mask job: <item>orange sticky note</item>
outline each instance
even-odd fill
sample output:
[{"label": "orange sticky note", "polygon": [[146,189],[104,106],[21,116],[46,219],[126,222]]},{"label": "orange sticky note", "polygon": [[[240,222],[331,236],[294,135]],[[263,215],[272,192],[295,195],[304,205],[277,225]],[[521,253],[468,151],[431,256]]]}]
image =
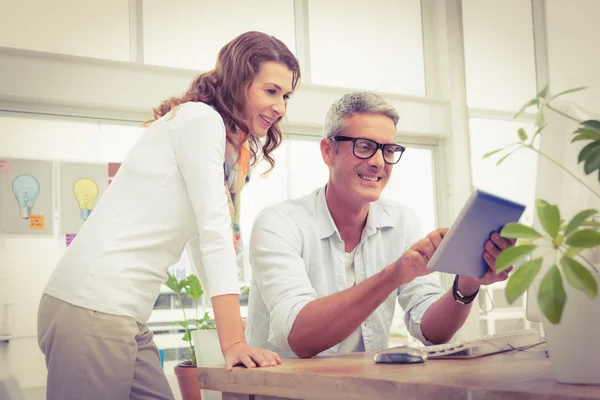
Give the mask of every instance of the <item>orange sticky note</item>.
[{"label": "orange sticky note", "polygon": [[33,230],[43,230],[44,228],[44,215],[30,215],[29,219],[30,229]]},{"label": "orange sticky note", "polygon": [[10,160],[0,160],[0,173],[9,173],[11,168],[11,164]]}]

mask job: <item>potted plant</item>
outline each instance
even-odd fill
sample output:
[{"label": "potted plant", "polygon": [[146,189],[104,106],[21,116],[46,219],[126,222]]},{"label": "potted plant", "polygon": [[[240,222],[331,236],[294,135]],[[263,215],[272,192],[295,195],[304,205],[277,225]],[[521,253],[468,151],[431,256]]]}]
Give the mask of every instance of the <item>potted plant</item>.
[{"label": "potted plant", "polygon": [[[542,199],[536,199],[537,223],[532,227],[517,223],[508,224],[500,231],[501,237],[518,239],[517,245],[501,252],[496,261],[496,270],[501,271],[529,256],[529,260],[520,265],[510,277],[506,286],[506,298],[511,304],[535,283],[540,285],[536,294],[529,291],[528,296],[536,296],[539,307],[545,317],[542,321],[556,378],[560,382],[575,383],[600,384],[600,350],[600,346],[594,345],[600,335],[600,299],[597,295],[600,278],[599,270],[589,255],[600,246],[600,225],[594,218],[599,212],[595,209],[581,209],[565,220],[558,207]],[[507,153],[498,160],[497,165],[519,150],[526,149],[536,153],[561,169],[586,188],[593,197],[600,199],[600,187],[597,181],[590,183],[589,179],[581,179],[564,165],[543,152],[536,145],[536,139],[547,127],[545,112],[552,112],[575,122],[577,126],[571,141],[572,146],[585,144],[578,153],[577,165],[582,164],[585,174],[600,173],[600,121],[595,119],[581,121],[555,107],[555,100],[560,96],[578,91],[585,88],[570,89],[551,97],[546,87],[522,107],[515,117],[530,107],[537,107],[535,130],[531,136],[522,128],[517,131],[519,140],[504,148],[485,154],[484,158],[503,152]]]},{"label": "potted plant", "polygon": [[[198,400],[201,398],[197,375],[197,363],[196,354],[192,340],[192,332],[196,330],[205,330],[215,328],[214,322],[210,319],[209,315],[206,311],[203,317],[199,319],[198,312],[198,302],[200,298],[204,293],[197,275],[190,275],[183,279],[179,279],[174,275],[168,272],[168,278],[165,285],[175,292],[182,310],[184,319],[172,323],[180,326],[184,328],[185,332],[182,340],[188,343],[189,347],[189,358],[179,363],[175,368],[175,374],[177,377],[180,388],[181,394],[184,400]],[[193,301],[195,313],[195,318],[188,317],[182,300],[182,296],[189,296]]]}]

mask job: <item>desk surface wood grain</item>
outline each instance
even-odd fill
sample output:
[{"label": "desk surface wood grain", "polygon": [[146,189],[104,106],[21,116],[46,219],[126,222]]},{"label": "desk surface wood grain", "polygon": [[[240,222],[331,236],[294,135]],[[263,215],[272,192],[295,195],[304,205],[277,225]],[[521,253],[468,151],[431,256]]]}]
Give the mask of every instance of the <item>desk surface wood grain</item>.
[{"label": "desk surface wood grain", "polygon": [[221,366],[198,366],[198,379],[201,388],[246,395],[232,395],[228,398],[248,399],[247,394],[267,395],[282,398],[313,399],[441,399],[529,399],[540,400],[569,399],[600,399],[600,386],[570,385],[560,384],[555,381],[550,361],[538,348],[527,351],[505,353],[468,360],[429,360],[424,364],[398,365],[374,364],[372,360],[373,353],[356,353],[336,357],[299,360],[284,360],[278,367],[248,369],[237,367],[229,373]]}]

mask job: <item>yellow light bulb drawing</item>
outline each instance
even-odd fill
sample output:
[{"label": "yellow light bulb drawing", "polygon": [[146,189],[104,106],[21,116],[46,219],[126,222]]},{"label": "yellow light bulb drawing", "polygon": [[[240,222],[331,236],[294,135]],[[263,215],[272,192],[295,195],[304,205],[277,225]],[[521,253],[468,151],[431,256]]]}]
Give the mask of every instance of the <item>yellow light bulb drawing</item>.
[{"label": "yellow light bulb drawing", "polygon": [[94,206],[98,196],[98,187],[96,183],[92,180],[88,178],[83,178],[76,181],[73,187],[73,192],[78,203],[80,211],[80,217],[85,221],[89,216]]}]

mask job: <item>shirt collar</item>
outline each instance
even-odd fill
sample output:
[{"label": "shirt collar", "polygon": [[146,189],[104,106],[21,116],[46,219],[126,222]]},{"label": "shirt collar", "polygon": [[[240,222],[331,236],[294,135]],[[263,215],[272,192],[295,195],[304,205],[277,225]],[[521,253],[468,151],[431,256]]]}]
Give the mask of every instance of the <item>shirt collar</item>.
[{"label": "shirt collar", "polygon": [[[336,233],[337,233],[339,237],[339,233],[328,208],[325,195],[326,190],[326,186],[325,186],[317,190],[316,197],[315,210],[319,226],[321,239],[327,238]],[[370,204],[369,211],[367,217],[367,222],[364,231],[368,237],[369,236],[377,232],[378,229],[386,227],[394,227],[394,221],[378,201]]]}]

